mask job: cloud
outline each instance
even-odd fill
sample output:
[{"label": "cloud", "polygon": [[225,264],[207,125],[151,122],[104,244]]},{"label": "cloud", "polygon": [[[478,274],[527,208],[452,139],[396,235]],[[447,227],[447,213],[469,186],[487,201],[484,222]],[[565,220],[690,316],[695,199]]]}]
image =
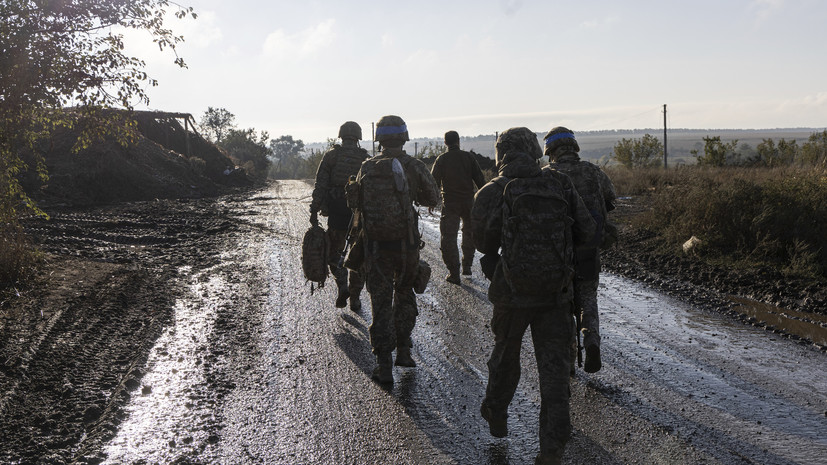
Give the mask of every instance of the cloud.
[{"label": "cloud", "polygon": [[335,31],[335,19],[328,19],[316,25],[294,34],[287,34],[283,29],[279,29],[269,34],[266,38],[264,42],[262,51],[265,56],[282,58],[295,56],[302,57],[313,55],[326,48],[335,41],[336,36]]},{"label": "cloud", "polygon": [[601,29],[605,28],[619,21],[617,17],[608,17],[604,18],[596,19],[580,22],[580,27],[584,29],[594,30]]},{"label": "cloud", "polygon": [[786,0],[754,0],[750,8],[755,11],[756,23],[760,25],[771,18],[776,12],[784,7]]}]

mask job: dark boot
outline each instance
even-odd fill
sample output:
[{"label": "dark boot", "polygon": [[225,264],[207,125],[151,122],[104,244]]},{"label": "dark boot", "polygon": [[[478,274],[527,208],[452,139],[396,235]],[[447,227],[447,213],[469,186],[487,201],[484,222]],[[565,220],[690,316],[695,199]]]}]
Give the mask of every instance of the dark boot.
[{"label": "dark boot", "polygon": [[357,297],[353,297],[351,293],[350,304],[350,308],[352,311],[357,313],[361,311],[362,305],[360,300],[357,295]]},{"label": "dark boot", "polygon": [[344,308],[347,304],[350,294],[346,286],[339,286],[339,289],[337,299],[335,303],[336,308]]},{"label": "dark boot", "polygon": [[373,371],[372,378],[381,384],[393,384],[394,380],[393,379],[392,356],[389,352],[389,354],[376,355],[378,366]]},{"label": "dark boot", "polygon": [[595,373],[600,370],[602,366],[599,345],[593,344],[586,347],[585,354],[584,370],[588,373]]},{"label": "dark boot", "polygon": [[494,437],[501,438],[508,436],[507,421],[507,415],[503,414],[497,415],[491,409],[484,401],[480,408],[480,412],[483,418],[488,422],[490,434]]},{"label": "dark boot", "polygon": [[538,455],[535,459],[535,465],[562,465],[562,453],[553,452],[555,453],[542,453]]},{"label": "dark boot", "polygon": [[395,364],[396,366],[407,367],[415,367],[416,365],[415,361],[411,357],[411,347],[397,347],[397,354]]},{"label": "dark boot", "polygon": [[463,275],[468,276],[472,275],[472,269],[471,265],[463,265],[462,269],[462,273]]},{"label": "dark boot", "polygon": [[461,285],[461,281],[460,277],[458,273],[450,273],[445,278],[447,282],[457,285]]}]

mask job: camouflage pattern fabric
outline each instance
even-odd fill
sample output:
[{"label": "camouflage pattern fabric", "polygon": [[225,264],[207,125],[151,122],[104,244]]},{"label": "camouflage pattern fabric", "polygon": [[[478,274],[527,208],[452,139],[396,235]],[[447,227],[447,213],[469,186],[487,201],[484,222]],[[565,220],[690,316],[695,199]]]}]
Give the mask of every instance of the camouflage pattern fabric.
[{"label": "camouflage pattern fabric", "polygon": [[418,312],[413,285],[419,261],[419,251],[415,248],[407,251],[375,250],[369,252],[366,280],[366,284],[372,307],[372,320],[369,330],[370,339],[373,353],[377,355],[390,354],[396,347],[412,347],[411,335]]},{"label": "camouflage pattern fabric", "polygon": [[[542,172],[534,157],[522,152],[506,153],[499,164],[500,175],[510,178],[542,176],[551,176],[558,182],[564,191],[563,195],[569,206],[569,217],[573,220],[571,236],[573,244],[577,246],[591,240],[595,232],[595,223],[567,176],[553,171]],[[493,181],[487,184],[476,194],[471,214],[472,230],[476,249],[486,255],[498,255],[502,244],[502,216],[503,186]],[[504,278],[502,264],[497,263],[489,288],[488,296],[492,303],[512,307],[529,307],[545,305],[567,297],[564,296],[538,295],[525,295],[514,293]],[[538,152],[540,145],[535,141]]]},{"label": "camouflage pattern fabric", "polygon": [[[377,356],[389,354],[395,347],[411,347],[410,335],[414,327],[417,313],[416,301],[413,286],[419,261],[419,248],[418,220],[415,215],[412,226],[416,234],[416,243],[408,243],[404,240],[390,241],[378,241],[367,234],[365,248],[365,280],[372,307],[372,322],[369,330],[373,351]],[[403,164],[410,195],[410,201],[428,207],[436,206],[439,201],[439,190],[431,174],[422,162],[407,155],[401,148],[385,148],[380,155],[371,160],[382,158],[408,158]],[[361,169],[356,180],[361,181],[365,174]]]},{"label": "camouflage pattern fabric", "polygon": [[358,272],[343,267],[339,270],[338,263],[343,249],[344,249],[347,237],[347,231],[338,229],[328,229],[327,232],[330,243],[330,248],[331,252],[328,264],[331,272],[336,280],[338,287],[346,286],[350,294],[352,300],[358,300],[361,292],[364,287],[364,281],[362,275]]},{"label": "camouflage pattern fabric", "polygon": [[520,355],[524,333],[530,325],[540,383],[540,424],[539,433],[541,454],[560,454],[567,442],[571,432],[569,404],[569,374],[572,364],[570,343],[573,333],[570,302],[557,306],[516,308],[494,305],[491,327],[495,340],[495,345],[488,363],[489,374],[484,403],[488,405],[497,417],[507,416],[507,409],[516,391],[521,374]]},{"label": "camouflage pattern fabric", "polygon": [[[587,207],[598,219],[601,227],[607,220],[608,212],[614,209],[616,195],[614,187],[608,176],[597,166],[581,159],[571,145],[561,145],[552,152],[553,160],[545,170],[561,172],[569,176]],[[576,309],[581,315],[583,342],[584,348],[593,345],[600,346],[599,319],[597,300],[597,291],[600,269],[599,248],[602,237],[596,237],[594,241],[586,246],[577,248],[578,272],[575,278],[575,299]]]},{"label": "camouflage pattern fabric", "polygon": [[[344,188],[348,181],[350,176],[357,174],[363,161],[369,157],[367,151],[358,146],[358,142],[353,140],[343,140],[343,145],[336,145],[324,155],[317,170],[311,204],[311,212],[320,211],[323,216],[350,217],[350,212],[343,201],[344,197]],[[338,200],[336,203],[331,200]]]}]

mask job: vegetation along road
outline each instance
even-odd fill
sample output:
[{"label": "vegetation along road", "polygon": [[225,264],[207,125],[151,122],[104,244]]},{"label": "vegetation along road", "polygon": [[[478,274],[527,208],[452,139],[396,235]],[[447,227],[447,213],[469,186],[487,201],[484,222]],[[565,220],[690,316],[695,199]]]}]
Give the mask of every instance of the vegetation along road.
[{"label": "vegetation along road", "polygon": [[[438,219],[422,209],[426,259],[435,270],[428,290],[418,297],[420,315],[413,336],[416,368],[395,368],[395,385],[386,389],[369,379],[374,364],[369,342],[370,307],[366,292],[361,313],[333,308],[335,287],[331,284],[312,294],[300,272],[300,239],[308,226],[310,186],[303,181],[283,181],[254,192],[219,199],[133,203],[92,211],[55,213],[51,221],[28,224],[50,255],[52,274],[43,277],[45,290],[22,295],[0,323],[0,334],[4,339],[0,361],[0,463],[30,463],[501,464],[531,464],[537,452],[538,383],[530,339],[523,344],[523,378],[510,411],[508,438],[493,439],[479,413],[493,341],[489,326],[492,308],[486,298],[487,284],[477,265],[459,287],[447,283],[438,248]],[[599,295],[603,333],[603,370],[590,376],[579,369],[571,384],[574,432],[563,461],[568,464],[823,464],[827,453],[827,382],[824,351],[665,295],[640,283],[609,272],[602,274]]]}]

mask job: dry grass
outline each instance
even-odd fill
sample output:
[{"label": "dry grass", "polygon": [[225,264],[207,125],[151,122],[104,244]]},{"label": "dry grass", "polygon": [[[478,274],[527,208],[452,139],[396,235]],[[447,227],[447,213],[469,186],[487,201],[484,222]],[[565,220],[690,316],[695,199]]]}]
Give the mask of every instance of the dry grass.
[{"label": "dry grass", "polygon": [[665,171],[657,169],[631,170],[616,168],[607,170],[620,195],[647,196],[652,209],[636,218],[636,226],[654,231],[671,247],[678,246],[694,235],[704,242],[699,254],[710,260],[745,266],[770,266],[787,274],[822,278],[827,276],[827,204],[827,171],[791,167],[771,169],[753,168],[705,168],[692,166]]},{"label": "dry grass", "polygon": [[16,223],[5,223],[0,225],[0,293],[14,285],[27,276],[38,262],[39,256],[28,239],[23,232],[21,227]]}]

